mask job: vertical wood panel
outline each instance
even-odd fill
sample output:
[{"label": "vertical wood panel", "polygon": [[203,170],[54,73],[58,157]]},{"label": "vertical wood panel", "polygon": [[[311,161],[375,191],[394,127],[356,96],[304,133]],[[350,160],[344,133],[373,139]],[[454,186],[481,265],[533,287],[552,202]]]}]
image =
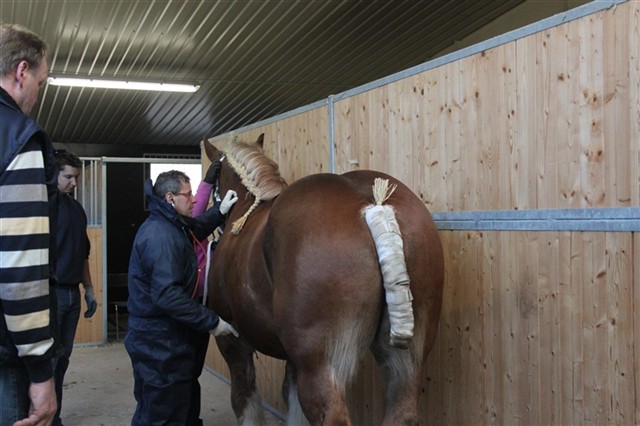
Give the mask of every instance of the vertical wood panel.
[{"label": "vertical wood panel", "polygon": [[560,240],[567,237],[559,233],[543,232],[538,235],[541,251],[547,255],[538,256],[538,276],[537,283],[539,290],[538,298],[539,332],[539,379],[540,383],[539,396],[539,424],[562,424],[561,413],[557,410],[548,410],[548,407],[562,407],[561,392],[561,371],[560,354],[561,349],[560,342],[561,331],[560,327],[563,317],[560,299]]},{"label": "vertical wood panel", "polygon": [[[629,106],[630,134],[628,140],[630,145],[628,149],[629,154],[628,158],[630,174],[630,200],[629,205],[636,206],[640,205],[640,2],[631,2],[624,7],[619,9],[616,15],[619,20],[624,20],[626,16],[630,20],[628,33],[629,47],[629,59],[630,63],[629,72],[629,81],[628,85],[630,93]],[[616,121],[621,120],[626,120],[626,114],[622,114]],[[622,142],[621,152],[628,150]]]},{"label": "vertical wood panel", "polygon": [[561,314],[561,318],[558,325],[559,329],[559,351],[557,359],[560,366],[560,404],[557,411],[560,424],[575,424],[573,400],[574,396],[573,370],[574,354],[573,338],[576,333],[574,318],[578,309],[578,305],[576,301],[577,291],[571,280],[571,259],[573,258],[571,233],[560,233],[558,248],[558,267],[559,303]]},{"label": "vertical wood panel", "polygon": [[434,116],[436,122],[437,128],[434,139],[439,149],[438,158],[443,162],[442,177],[438,180],[443,196],[441,200],[444,204],[434,204],[433,208],[444,211],[452,211],[458,209],[460,201],[456,198],[452,198],[454,181],[453,176],[457,170],[457,164],[460,159],[456,154],[459,151],[456,145],[461,142],[451,143],[446,143],[451,140],[451,133],[456,127],[455,119],[453,118],[455,103],[455,83],[452,83],[455,79],[457,71],[457,63],[453,63],[435,70],[435,86],[433,91],[436,101],[433,105],[436,109]]},{"label": "vertical wood panel", "polygon": [[[559,105],[558,110],[557,131],[559,157],[563,166],[560,170],[559,181],[561,192],[558,208],[577,208],[581,207],[580,178],[580,145],[579,124],[577,112],[580,103],[579,68],[581,63],[579,55],[580,40],[575,25],[565,25],[558,27],[558,35],[555,41],[556,51],[555,59],[558,64],[557,87]],[[541,206],[541,208],[553,208],[553,206]]]},{"label": "vertical wood panel", "polygon": [[605,154],[603,136],[603,56],[602,14],[595,14],[579,20],[575,23],[581,41],[579,46],[580,60],[584,65],[578,68],[581,97],[578,112],[580,145],[581,191],[581,207],[603,207],[605,203],[603,164]]},{"label": "vertical wood panel", "polygon": [[630,20],[616,13],[604,16],[603,53],[604,73],[603,114],[605,123],[616,121],[618,126],[604,126],[603,131],[605,143],[604,147],[606,164],[604,177],[606,194],[618,203],[628,205],[631,199],[631,163],[629,159],[629,150],[623,149],[630,141],[630,120],[616,120],[616,117],[624,117],[628,115],[630,102],[629,72],[630,68],[630,41],[628,36]]},{"label": "vertical wood panel", "polygon": [[606,277],[604,270],[605,252],[604,248],[605,238],[605,233],[594,234],[588,233],[582,234],[583,255],[582,273],[583,299],[583,320],[582,327],[584,335],[583,347],[584,374],[582,383],[584,395],[584,421],[594,425],[606,424],[608,403],[606,396],[606,373],[608,365],[606,361],[606,295],[605,291]]},{"label": "vertical wood panel", "polygon": [[633,271],[633,239],[631,234],[621,235],[616,238],[607,238],[606,242],[607,310],[607,363],[608,367],[607,376],[607,392],[610,396],[610,406],[612,411],[607,418],[609,423],[624,424],[633,418],[636,402],[635,394],[629,390],[633,389],[633,374],[635,361],[634,356],[634,326],[633,317],[634,307],[633,298],[634,294]]},{"label": "vertical wood panel", "polygon": [[625,390],[634,396],[634,405],[635,409],[631,416],[629,416],[629,420],[637,423],[640,418],[640,351],[636,348],[635,344],[640,342],[640,327],[636,326],[640,323],[640,309],[638,309],[640,302],[640,274],[637,265],[640,265],[640,233],[633,233],[632,238],[633,249],[630,257],[634,266],[632,269],[633,300],[632,298],[634,308],[629,316],[633,318],[633,329],[630,333],[633,340],[633,377],[629,379],[635,383]]}]

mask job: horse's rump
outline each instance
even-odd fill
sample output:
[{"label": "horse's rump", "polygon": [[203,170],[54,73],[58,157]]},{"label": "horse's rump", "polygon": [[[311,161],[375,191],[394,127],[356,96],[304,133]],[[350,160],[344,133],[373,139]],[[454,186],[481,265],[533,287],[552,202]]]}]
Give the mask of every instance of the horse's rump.
[{"label": "horse's rump", "polygon": [[273,285],[273,313],[279,336],[290,357],[297,360],[315,356],[315,361],[308,360],[309,365],[326,365],[332,360],[334,365],[339,366],[339,376],[351,377],[361,354],[365,352],[374,339],[383,303],[383,289],[374,245],[360,211],[373,200],[364,198],[348,179],[337,175],[319,174],[303,178],[295,182],[280,194],[273,204],[265,230],[264,253]]},{"label": "horse's rump", "polygon": [[[429,238],[428,211],[411,191],[395,179],[381,173],[362,171],[344,175],[320,174],[308,176],[295,182],[282,192],[273,204],[265,230],[264,253],[274,286],[273,306],[275,322],[281,326],[280,336],[286,347],[288,340],[298,339],[305,335],[331,338],[331,334],[320,332],[329,327],[337,330],[344,329],[348,335],[354,330],[348,324],[358,321],[358,334],[348,336],[364,346],[370,345],[379,327],[384,299],[384,291],[376,249],[363,216],[363,208],[374,203],[372,185],[375,177],[383,177],[400,186],[387,202],[394,207],[403,235],[406,239],[405,251],[409,274],[417,276],[415,286],[421,291],[423,267],[429,264],[428,253],[413,253],[414,249],[424,244],[423,239]],[[422,295],[418,294],[416,303],[423,304]]]}]

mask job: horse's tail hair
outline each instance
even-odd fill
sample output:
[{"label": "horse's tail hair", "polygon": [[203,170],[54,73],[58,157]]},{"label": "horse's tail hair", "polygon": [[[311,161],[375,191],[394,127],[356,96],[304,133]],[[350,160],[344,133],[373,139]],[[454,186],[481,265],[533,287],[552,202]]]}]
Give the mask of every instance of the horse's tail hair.
[{"label": "horse's tail hair", "polygon": [[412,305],[412,296],[409,286],[410,282],[405,262],[402,237],[393,207],[386,205],[382,205],[396,189],[396,185],[390,186],[388,179],[376,178],[373,187],[375,205],[367,206],[364,210],[364,215],[375,244],[381,269],[385,291],[390,323],[390,344],[395,347],[402,348],[407,348],[413,336],[414,320]]},{"label": "horse's tail hair", "polygon": [[389,182],[388,179],[376,178],[374,181],[373,189],[374,201],[376,205],[382,205],[393,193],[398,185],[389,186]]},{"label": "horse's tail hair", "polygon": [[249,215],[253,212],[260,202],[261,201],[257,196],[254,202],[247,212],[241,217],[233,222],[231,231],[233,235],[238,235],[242,229]]}]

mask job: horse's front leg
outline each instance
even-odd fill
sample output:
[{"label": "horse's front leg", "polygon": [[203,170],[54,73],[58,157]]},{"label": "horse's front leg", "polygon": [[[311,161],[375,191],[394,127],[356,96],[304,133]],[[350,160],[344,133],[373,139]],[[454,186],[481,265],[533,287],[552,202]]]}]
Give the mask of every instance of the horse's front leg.
[{"label": "horse's front leg", "polygon": [[262,405],[262,401],[256,389],[255,367],[253,359],[254,349],[250,346],[242,339],[235,338],[231,336],[221,336],[216,338],[217,345],[229,368],[231,377],[231,398],[232,408],[240,425],[265,425],[265,419]]}]

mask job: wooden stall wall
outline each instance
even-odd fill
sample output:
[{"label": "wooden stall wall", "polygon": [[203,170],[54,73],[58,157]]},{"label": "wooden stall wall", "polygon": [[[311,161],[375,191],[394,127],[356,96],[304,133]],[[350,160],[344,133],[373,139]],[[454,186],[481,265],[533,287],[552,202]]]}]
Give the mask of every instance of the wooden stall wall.
[{"label": "wooden stall wall", "polygon": [[[82,296],[82,306],[80,318],[77,329],[74,344],[100,344],[104,342],[105,338],[103,326],[103,296],[102,273],[102,228],[98,226],[89,226],[87,232],[91,246],[91,253],[89,259],[90,272],[98,305],[96,312],[91,318],[84,318],[83,315],[87,307]],[[82,289],[80,294],[84,295]]]},{"label": "wooden stall wall", "polygon": [[[630,1],[345,99],[334,103],[335,172],[369,168],[388,172],[407,183],[433,212],[464,211],[569,209],[640,206],[640,2]],[[438,340],[429,360],[420,413],[422,424],[498,424],[503,425],[590,424],[640,424],[640,362],[640,327],[640,238],[637,232],[503,231],[442,231],[446,260],[445,298]],[[248,141],[265,130],[267,153],[278,162],[288,182],[310,173],[326,170],[329,153],[326,147],[328,126],[314,121],[315,110],[238,135]],[[381,386],[372,359],[368,357],[351,389],[350,402],[354,425],[381,423]],[[258,354],[258,382],[266,401],[282,411],[280,364]],[[211,350],[209,364],[219,371],[226,371],[217,355]]]}]

